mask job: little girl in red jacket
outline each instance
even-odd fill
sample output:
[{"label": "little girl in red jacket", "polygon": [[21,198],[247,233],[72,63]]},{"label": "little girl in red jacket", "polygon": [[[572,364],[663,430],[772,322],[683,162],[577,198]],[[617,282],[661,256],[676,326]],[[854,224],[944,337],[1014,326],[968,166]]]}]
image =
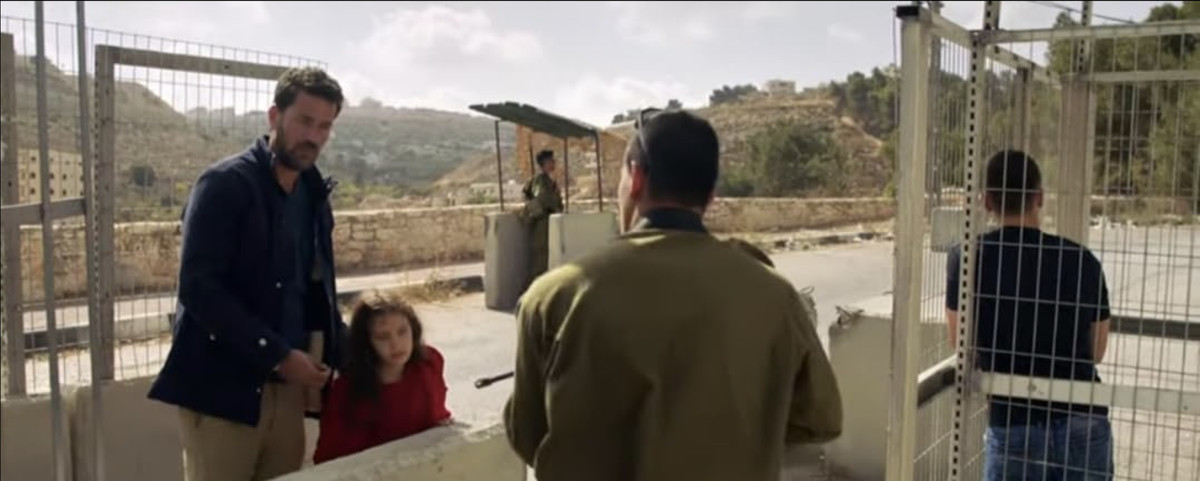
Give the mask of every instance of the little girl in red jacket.
[{"label": "little girl in red jacket", "polygon": [[444,362],[440,352],[422,342],[422,324],[411,306],[392,294],[373,292],[364,295],[357,303],[351,316],[347,362],[339,377],[333,381],[327,400],[323,408],[314,464],[359,452],[449,422],[451,414],[445,406],[447,389],[443,374]]}]

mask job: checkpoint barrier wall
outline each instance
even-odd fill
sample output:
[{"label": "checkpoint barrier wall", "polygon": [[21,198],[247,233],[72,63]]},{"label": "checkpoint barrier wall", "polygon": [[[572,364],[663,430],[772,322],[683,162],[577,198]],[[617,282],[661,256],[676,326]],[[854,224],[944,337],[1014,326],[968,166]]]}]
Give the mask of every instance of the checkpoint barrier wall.
[{"label": "checkpoint barrier wall", "polygon": [[616,213],[611,211],[555,214],[550,217],[549,240],[550,249],[549,258],[549,267],[553,268],[574,260],[611,241],[619,235]]},{"label": "checkpoint barrier wall", "polygon": [[516,213],[508,212],[486,214],[484,218],[484,274],[483,278],[486,308],[504,311],[513,310],[524,289],[524,283],[527,277],[529,256],[529,232]]}]

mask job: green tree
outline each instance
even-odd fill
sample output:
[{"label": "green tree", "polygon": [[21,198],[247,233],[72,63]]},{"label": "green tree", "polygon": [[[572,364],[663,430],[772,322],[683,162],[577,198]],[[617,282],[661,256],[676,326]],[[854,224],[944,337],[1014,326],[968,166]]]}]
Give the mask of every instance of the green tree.
[{"label": "green tree", "polygon": [[731,87],[727,85],[715,90],[710,94],[709,101],[710,106],[714,106],[720,104],[734,102],[749,94],[758,92],[758,88],[751,84],[747,84]]},{"label": "green tree", "polygon": [[[1195,199],[1200,193],[1196,185],[1197,168],[1195,160],[1200,153],[1200,146],[1194,134],[1200,126],[1200,92],[1193,85],[1173,82],[1122,82],[1096,85],[1093,89],[1096,115],[1094,127],[1096,168],[1094,184],[1101,192],[1124,195],[1172,196]],[[1089,59],[1085,57],[1083,65],[1076,65],[1076,52],[1079,40],[1054,41],[1048,50],[1047,63],[1056,74],[1067,74],[1073,72],[1128,72],[1200,68],[1200,39],[1193,35],[1165,36],[1104,39],[1092,41]],[[1189,0],[1180,5],[1166,3],[1152,8],[1144,23],[1200,19],[1200,1]],[[1058,17],[1056,25],[1076,25],[1075,21],[1065,14]]]},{"label": "green tree", "polygon": [[749,174],[753,181],[755,195],[774,197],[809,195],[840,191],[844,186],[844,173],[848,155],[833,136],[831,129],[799,123],[780,123],[763,130],[752,136],[749,142],[750,149]]}]

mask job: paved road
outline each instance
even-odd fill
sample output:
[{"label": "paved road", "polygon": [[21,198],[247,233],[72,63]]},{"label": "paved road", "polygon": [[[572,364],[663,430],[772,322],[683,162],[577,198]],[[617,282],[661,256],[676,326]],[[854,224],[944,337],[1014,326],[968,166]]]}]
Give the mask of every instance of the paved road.
[{"label": "paved road", "polygon": [[[445,353],[450,409],[462,422],[484,423],[497,421],[512,384],[505,380],[484,389],[474,389],[475,379],[511,370],[515,346],[515,324],[510,314],[485,310],[481,293],[417,307],[427,327],[427,340]],[[1092,244],[1104,262],[1114,302],[1120,310],[1150,313],[1158,310],[1178,319],[1195,319],[1200,297],[1200,278],[1196,230],[1172,230],[1106,231],[1093,234]],[[781,253],[773,257],[779,270],[798,287],[814,287],[822,338],[836,317],[836,306],[850,306],[889,291],[892,283],[892,242],[867,242],[808,251]],[[1195,453],[1200,453],[1200,419],[1194,416],[1150,415],[1117,409],[1113,414],[1120,473],[1130,479],[1188,479],[1180,473],[1196,472]],[[1107,363],[1101,370],[1108,383],[1200,391],[1200,343],[1114,336]],[[123,345],[117,353],[120,378],[154,375],[162,361],[168,345],[165,339]],[[65,383],[87,382],[89,365],[86,351],[66,352],[62,360],[62,377]],[[940,254],[928,254],[926,293],[934,307],[939,305],[939,282],[944,260]],[[27,375],[33,391],[48,392],[46,361],[41,355],[27,363]]]}]

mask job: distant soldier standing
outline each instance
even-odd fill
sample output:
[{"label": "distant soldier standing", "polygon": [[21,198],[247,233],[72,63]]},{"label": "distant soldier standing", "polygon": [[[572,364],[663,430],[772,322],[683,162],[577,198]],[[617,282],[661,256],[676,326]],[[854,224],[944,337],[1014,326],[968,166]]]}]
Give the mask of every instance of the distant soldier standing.
[{"label": "distant soldier standing", "polygon": [[530,233],[530,245],[529,274],[526,285],[548,269],[549,232],[548,223],[550,215],[564,211],[563,201],[557,182],[552,178],[557,166],[552,150],[542,150],[536,157],[539,172],[527,182],[522,191],[526,200],[521,216]]}]

